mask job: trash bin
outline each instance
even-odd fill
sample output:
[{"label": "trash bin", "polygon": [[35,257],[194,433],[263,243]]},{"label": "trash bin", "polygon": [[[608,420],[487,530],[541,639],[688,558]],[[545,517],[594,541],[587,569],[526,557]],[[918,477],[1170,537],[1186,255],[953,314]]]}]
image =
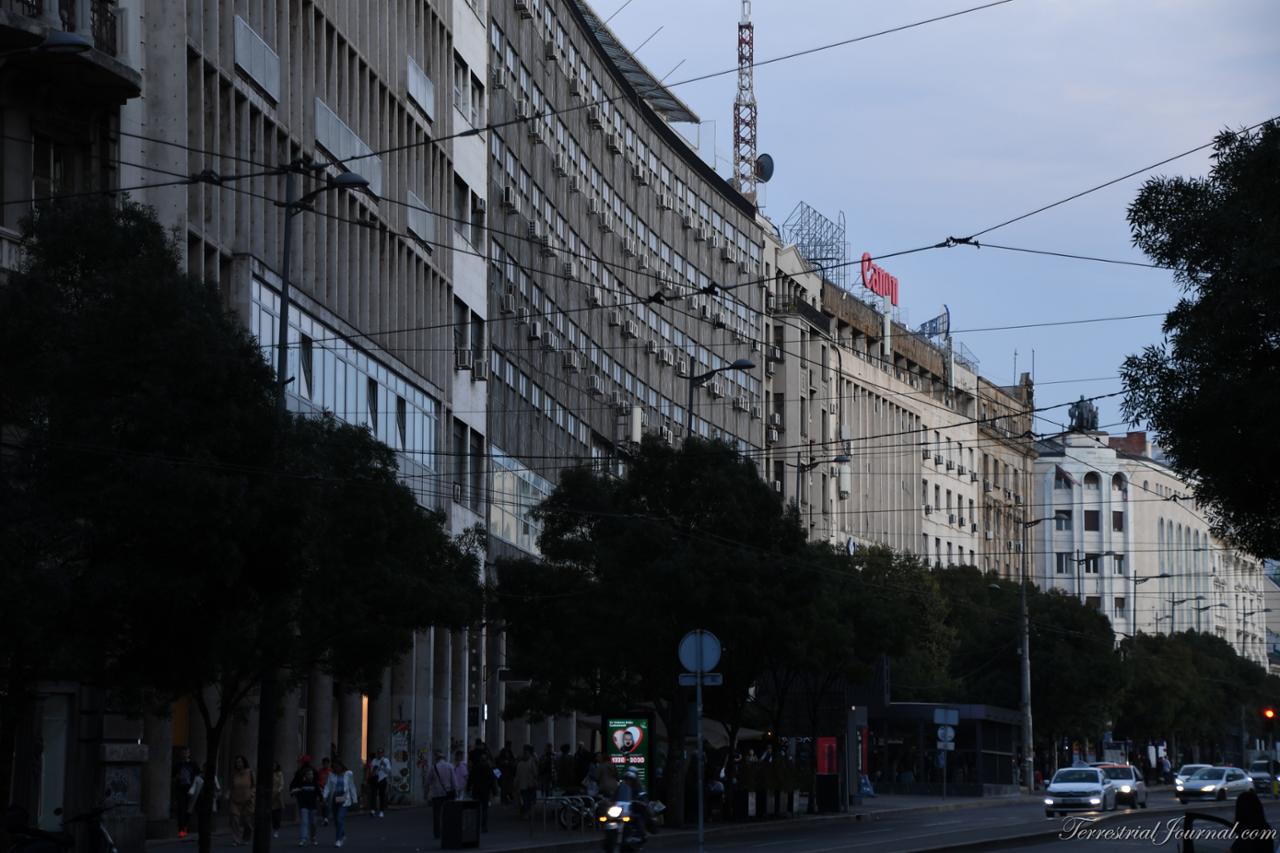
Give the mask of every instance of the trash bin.
[{"label": "trash bin", "polygon": [[840,789],[839,784],[840,778],[838,774],[818,774],[815,778],[815,794],[818,813],[833,813],[840,810]]},{"label": "trash bin", "polygon": [[480,803],[474,800],[453,800],[445,803],[442,818],[441,849],[453,849],[478,848],[480,835]]}]

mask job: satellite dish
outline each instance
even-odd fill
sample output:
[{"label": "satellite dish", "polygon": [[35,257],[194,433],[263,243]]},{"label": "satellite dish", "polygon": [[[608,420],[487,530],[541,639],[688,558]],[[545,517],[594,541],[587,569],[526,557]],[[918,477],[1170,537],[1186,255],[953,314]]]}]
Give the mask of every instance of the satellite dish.
[{"label": "satellite dish", "polygon": [[755,165],[755,175],[758,180],[763,183],[767,183],[773,175],[774,171],[774,161],[770,154],[764,153],[757,158]]}]

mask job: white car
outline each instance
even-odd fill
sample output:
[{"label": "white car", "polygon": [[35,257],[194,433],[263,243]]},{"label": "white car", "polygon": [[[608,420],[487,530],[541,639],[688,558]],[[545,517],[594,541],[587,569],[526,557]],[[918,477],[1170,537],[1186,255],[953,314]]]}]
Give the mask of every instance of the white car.
[{"label": "white car", "polygon": [[1117,792],[1117,803],[1122,802],[1130,806],[1146,808],[1148,795],[1145,783],[1137,769],[1127,764],[1104,764],[1097,767],[1107,775]]},{"label": "white car", "polygon": [[1073,767],[1058,770],[1051,779],[1044,800],[1046,816],[1061,815],[1068,811],[1085,810],[1095,810],[1106,811],[1116,809],[1117,788],[1101,769],[1089,767]]},{"label": "white car", "polygon": [[1195,772],[1186,781],[1175,785],[1175,794],[1183,805],[1192,799],[1201,799],[1226,800],[1253,789],[1253,781],[1243,769],[1229,766],[1218,766],[1204,768]]},{"label": "white car", "polygon": [[1194,764],[1183,764],[1176,772],[1174,776],[1175,785],[1180,785],[1186,782],[1186,780],[1200,770],[1212,767],[1212,765],[1206,764]]}]

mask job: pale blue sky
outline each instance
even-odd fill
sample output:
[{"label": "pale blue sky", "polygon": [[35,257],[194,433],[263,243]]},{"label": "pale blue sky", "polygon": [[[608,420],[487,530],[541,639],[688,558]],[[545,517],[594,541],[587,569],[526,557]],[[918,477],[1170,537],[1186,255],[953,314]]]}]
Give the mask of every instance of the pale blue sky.
[{"label": "pale blue sky", "polygon": [[[766,213],[780,224],[800,199],[832,217],[845,211],[851,252],[885,253],[965,235],[1210,140],[1219,129],[1255,123],[1280,112],[1280,4],[1272,0],[1018,0],[1002,6],[756,70],[760,151],[772,154],[778,168],[763,198]],[[900,278],[901,302],[914,326],[950,305],[954,329],[1166,311],[1179,295],[1168,272],[960,247],[884,261],[884,266]],[[955,335],[979,356],[982,374],[1002,384],[1012,381],[1015,349],[1019,371],[1029,370],[1034,349],[1039,406],[1121,389],[1118,379],[1053,385],[1058,380],[1116,376],[1122,357],[1160,339],[1160,318],[1073,326]],[[626,44],[634,46],[664,27],[637,55],[660,77],[685,59],[668,83],[735,66],[739,0],[634,0],[610,24]],[[978,5],[977,0],[754,0],[757,60]],[[1144,261],[1131,246],[1124,210],[1142,183],[1136,178],[988,235],[992,243]],[[735,74],[674,89],[714,129],[719,156],[729,157]],[[1192,155],[1160,169],[1163,174],[1203,174],[1208,157]],[[1098,402],[1103,426],[1120,420],[1118,398]],[[592,0],[602,17],[613,13],[624,0]],[[1066,420],[1065,408],[1045,415]]]}]

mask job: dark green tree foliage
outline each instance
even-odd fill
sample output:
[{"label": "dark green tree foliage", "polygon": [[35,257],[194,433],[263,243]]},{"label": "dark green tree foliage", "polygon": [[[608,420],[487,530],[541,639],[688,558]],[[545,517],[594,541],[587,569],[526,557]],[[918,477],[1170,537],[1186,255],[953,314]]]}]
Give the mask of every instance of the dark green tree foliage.
[{"label": "dark green tree foliage", "polygon": [[[424,513],[396,476],[395,455],[364,430],[325,419],[280,418],[274,406],[274,378],[251,337],[224,310],[216,290],[181,273],[177,250],[146,208],[86,203],[46,208],[37,216],[26,239],[27,266],[0,287],[0,340],[4,360],[3,589],[0,607],[0,665],[5,677],[0,767],[13,757],[12,730],[34,679],[60,677],[107,685],[136,704],[193,696],[212,745],[264,675],[323,666],[351,688],[376,685],[381,669],[407,647],[413,630],[433,623],[461,627],[478,611],[478,564],[450,541],[440,518]],[[216,687],[217,703],[205,703],[203,693]]]},{"label": "dark green tree foliage", "polygon": [[1273,438],[1276,401],[1280,399],[1280,175],[1280,126],[1271,121],[1252,133],[1222,133],[1215,142],[1212,168],[1207,179],[1153,178],[1143,187],[1128,212],[1134,243],[1155,262],[1173,268],[1185,294],[1164,321],[1165,341],[1127,358],[1121,370],[1126,388],[1124,412],[1132,421],[1149,421],[1175,469],[1192,483],[1198,500],[1207,507],[1220,533],[1260,556],[1280,557],[1280,492],[1275,487],[1275,472],[1280,465],[1280,446]]}]

